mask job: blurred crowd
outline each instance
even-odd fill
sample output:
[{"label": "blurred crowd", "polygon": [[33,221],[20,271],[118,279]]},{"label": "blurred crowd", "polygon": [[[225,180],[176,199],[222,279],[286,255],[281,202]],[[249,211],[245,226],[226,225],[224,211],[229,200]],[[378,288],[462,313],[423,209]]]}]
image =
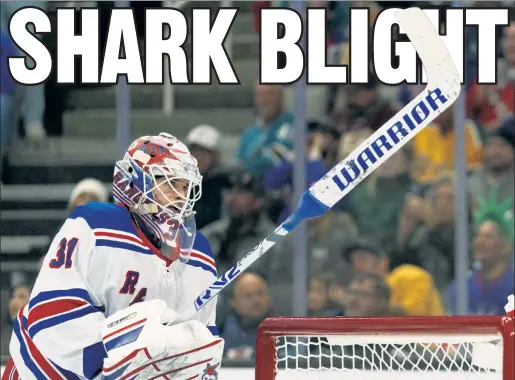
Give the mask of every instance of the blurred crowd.
[{"label": "blurred crowd", "polygon": [[[308,316],[433,316],[456,313],[455,250],[455,212],[454,129],[457,123],[464,123],[467,171],[469,257],[470,261],[468,284],[469,299],[468,314],[503,315],[507,296],[514,292],[514,226],[513,213],[515,138],[514,105],[515,81],[515,22],[512,18],[511,24],[499,31],[499,67],[497,85],[478,85],[474,83],[475,62],[467,63],[466,116],[465,121],[453,120],[453,107],[423,130],[405,147],[388,160],[324,216],[307,222],[309,275]],[[196,206],[196,226],[210,240],[219,275],[232,266],[289,216],[293,208],[294,114],[285,105],[283,86],[259,85],[255,87],[255,118],[242,133],[236,155],[237,167],[225,167],[221,161],[223,130],[207,124],[193,128],[184,141],[197,159],[203,179],[203,196]],[[392,97],[377,80],[371,80],[368,84],[347,86],[327,86],[327,114],[323,120],[310,120],[306,126],[306,188],[320,178],[421,91],[419,86],[399,86]],[[292,262],[298,259],[293,239],[287,237],[236,280],[230,291],[218,297],[218,327],[226,342],[226,357],[233,359],[253,359],[257,327],[267,316],[292,315]],[[345,63],[348,58],[349,2],[315,1],[318,6],[328,7],[329,61]],[[78,184],[70,200],[70,207],[93,200],[106,200],[107,193],[102,184],[89,179]],[[9,103],[16,87],[2,76],[2,151],[4,155],[4,135],[13,129],[6,120],[10,118]],[[12,289],[9,310],[10,318],[29,298],[30,285],[22,284]],[[26,136],[44,136],[44,132],[29,132],[43,125],[42,113],[33,109],[34,119],[22,108]],[[392,4],[365,2],[371,9],[371,23],[381,8]],[[4,9],[2,5],[2,66],[4,61]],[[272,2],[255,1],[256,12]],[[30,87],[23,96],[35,96],[36,88]],[[471,35],[466,51],[471,51],[475,40]],[[44,95],[40,91],[38,104]]]}]

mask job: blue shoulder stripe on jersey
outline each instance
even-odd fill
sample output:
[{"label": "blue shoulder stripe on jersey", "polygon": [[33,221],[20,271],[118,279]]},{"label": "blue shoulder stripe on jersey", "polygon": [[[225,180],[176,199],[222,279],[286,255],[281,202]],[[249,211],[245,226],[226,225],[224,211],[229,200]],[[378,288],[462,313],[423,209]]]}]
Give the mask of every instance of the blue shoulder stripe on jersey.
[{"label": "blue shoulder stripe on jersey", "polygon": [[[34,339],[35,335],[42,330],[53,327],[71,320],[80,318],[89,314],[98,312],[103,313],[102,309],[92,305],[92,301],[88,293],[85,289],[76,288],[72,289],[47,291],[40,293],[29,302],[29,318],[32,311],[39,305],[44,304],[48,308],[42,316],[38,316],[37,320],[31,321],[31,325],[27,330],[31,339]],[[72,307],[65,311],[57,312],[50,308],[52,301],[65,302],[69,301]],[[86,301],[85,305],[76,304],[76,298]]]},{"label": "blue shoulder stripe on jersey", "polygon": [[107,356],[107,354],[104,347],[103,342],[98,342],[83,349],[83,367],[84,375],[87,379],[91,379],[95,378],[102,369],[104,360]]},{"label": "blue shoulder stripe on jersey", "polygon": [[52,316],[34,323],[27,330],[31,339],[34,339],[35,335],[39,332],[45,329],[53,327],[75,319],[78,319],[90,314],[100,312],[98,309],[90,305],[88,305],[81,308],[57,315],[58,316]]},{"label": "blue shoulder stripe on jersey", "polygon": [[208,240],[201,232],[197,231],[192,249],[203,253],[208,256],[214,259],[210,244]]},{"label": "blue shoulder stripe on jersey", "polygon": [[46,291],[40,292],[38,295],[29,301],[29,313],[30,309],[43,302],[58,298],[79,298],[89,303],[89,304],[93,304],[88,292],[84,289],[80,288],[73,288],[69,289]]},{"label": "blue shoulder stripe on jersey", "polygon": [[104,343],[105,348],[108,353],[111,350],[128,344],[133,342],[137,340],[144,326],[142,326],[129,332],[116,337]]},{"label": "blue shoulder stripe on jersey", "polygon": [[82,218],[87,222],[91,229],[108,229],[126,232],[137,235],[135,230],[128,210],[124,207],[116,204],[96,202],[89,202],[91,203],[76,207],[69,216],[70,219]]},{"label": "blue shoulder stripe on jersey", "polygon": [[211,326],[207,326],[208,330],[212,333],[213,336],[219,336],[219,331],[217,327],[213,325]]},{"label": "blue shoulder stripe on jersey", "polygon": [[21,328],[17,317],[14,321],[13,331],[20,345],[20,353],[24,362],[26,367],[31,371],[35,379],[45,379],[46,377],[41,371],[34,361],[29,353],[24,340],[22,336]]},{"label": "blue shoulder stripe on jersey", "polygon": [[211,266],[200,261],[192,260],[194,259],[189,259],[187,263],[185,264],[187,265],[202,269],[211,273],[216,277],[217,275],[217,271]]},{"label": "blue shoulder stripe on jersey", "polygon": [[140,253],[149,255],[153,255],[153,253],[150,249],[139,247],[133,244],[116,241],[114,240],[102,239],[102,237],[97,237],[96,242],[96,246],[99,247],[108,247],[113,248],[124,249]]}]

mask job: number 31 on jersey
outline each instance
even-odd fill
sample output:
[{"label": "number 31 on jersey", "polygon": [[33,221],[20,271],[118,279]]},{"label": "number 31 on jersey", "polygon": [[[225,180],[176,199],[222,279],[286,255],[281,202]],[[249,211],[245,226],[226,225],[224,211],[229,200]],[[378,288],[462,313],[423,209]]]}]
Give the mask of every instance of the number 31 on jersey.
[{"label": "number 31 on jersey", "polygon": [[50,261],[49,267],[53,269],[58,269],[64,266],[65,270],[71,268],[72,264],[72,256],[74,252],[78,242],[77,238],[68,239],[64,238],[60,241],[55,258]]}]

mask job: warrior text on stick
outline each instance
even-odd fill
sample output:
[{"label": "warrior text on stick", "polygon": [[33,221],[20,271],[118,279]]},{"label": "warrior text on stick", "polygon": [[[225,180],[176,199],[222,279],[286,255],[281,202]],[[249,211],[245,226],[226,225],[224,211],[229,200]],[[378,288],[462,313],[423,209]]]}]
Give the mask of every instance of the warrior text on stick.
[{"label": "warrior text on stick", "polygon": [[[53,70],[57,70],[57,82],[64,83],[116,84],[119,75],[126,76],[129,84],[163,84],[166,79],[176,84],[211,84],[213,71],[221,84],[239,84],[238,76],[223,46],[238,13],[237,8],[221,8],[212,21],[210,9],[194,9],[190,21],[179,10],[167,8],[147,9],[145,13],[145,37],[144,48],[140,48],[132,9],[112,9],[106,45],[99,46],[99,9],[80,9],[82,30],[76,35],[75,8],[62,8],[57,10],[57,22],[52,26],[49,18],[40,8],[28,7],[17,11],[10,20],[9,29],[14,42],[37,63],[34,68],[27,68],[24,57],[9,57],[9,70],[16,81],[23,84],[34,84],[44,82]],[[372,67],[380,82],[390,85],[425,82],[427,77],[417,78],[417,55],[411,43],[406,41],[393,41],[396,8],[381,12],[370,31],[369,10],[361,8],[351,9],[349,65],[327,66],[326,33],[327,15],[325,9],[308,9],[305,21],[294,9],[272,8],[261,10],[260,61],[260,82],[265,83],[286,84],[296,82],[306,69],[308,84],[337,83],[366,83]],[[453,8],[446,10],[444,30],[439,30],[458,68],[462,82],[464,77],[464,35],[466,26],[477,28],[477,79],[479,83],[490,84],[496,82],[496,28],[508,25],[508,9],[475,9]],[[26,28],[29,23],[33,24],[37,34],[50,33],[54,27],[57,33],[57,53],[54,59],[42,42]],[[435,27],[440,24],[438,10],[424,10]],[[286,67],[278,68],[278,51],[286,54]],[[75,77],[75,65],[78,57],[82,62],[80,74]],[[307,38],[305,51],[298,45],[304,32]],[[279,38],[277,31],[280,24],[284,26],[285,34]],[[188,40],[191,44],[191,54],[186,54],[185,45]],[[164,71],[164,58],[170,61],[168,73]]]}]

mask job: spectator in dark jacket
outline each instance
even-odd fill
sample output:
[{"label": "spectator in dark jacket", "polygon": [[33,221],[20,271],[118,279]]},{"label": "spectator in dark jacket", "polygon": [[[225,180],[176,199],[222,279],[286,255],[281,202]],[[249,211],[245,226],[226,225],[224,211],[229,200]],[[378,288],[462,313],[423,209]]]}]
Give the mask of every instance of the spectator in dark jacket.
[{"label": "spectator in dark jacket", "polygon": [[321,274],[311,277],[309,284],[308,301],[308,316],[322,316],[326,317],[343,316],[343,311],[340,306],[335,303],[331,300],[329,292],[332,285],[337,282],[336,276],[329,274]]},{"label": "spectator in dark jacket", "polygon": [[379,90],[379,83],[375,75],[370,74],[368,83],[364,84],[345,86],[346,107],[338,112],[335,113],[334,118],[335,122],[339,125],[342,132],[364,128],[368,128],[374,131],[380,127],[388,120],[395,115],[396,112],[387,100],[382,97]]},{"label": "spectator in dark jacket", "polygon": [[267,284],[263,278],[256,274],[250,273],[244,273],[235,282],[231,299],[231,310],[219,324],[219,328],[220,336],[225,339],[225,356],[230,359],[250,359],[254,357],[254,349],[258,326],[266,317],[270,315],[271,305]]},{"label": "spectator in dark jacket", "polygon": [[192,129],[185,139],[192,155],[197,159],[200,173],[203,177],[202,182],[202,197],[197,201],[195,209],[196,213],[195,219],[197,228],[200,229],[211,223],[220,219],[222,211],[223,199],[223,192],[230,187],[228,171],[221,166],[220,159],[221,161],[220,148],[221,135],[217,128],[207,125],[201,125]]},{"label": "spectator in dark jacket", "polygon": [[[276,225],[269,220],[265,212],[265,190],[261,182],[256,178],[244,172],[238,172],[230,177],[232,185],[226,199],[228,215],[204,227],[201,231],[210,242],[213,254],[217,265],[218,273],[223,273],[249,252],[267,236],[276,229]],[[268,254],[260,258],[249,270],[258,273],[271,284],[277,282],[291,281],[291,252],[288,241],[283,240],[275,245]]]},{"label": "spectator in dark jacket", "polygon": [[361,273],[356,276],[350,284],[346,292],[344,306],[345,304],[345,315],[351,317],[382,317],[391,315],[390,304],[390,290],[383,277],[377,274]]}]

